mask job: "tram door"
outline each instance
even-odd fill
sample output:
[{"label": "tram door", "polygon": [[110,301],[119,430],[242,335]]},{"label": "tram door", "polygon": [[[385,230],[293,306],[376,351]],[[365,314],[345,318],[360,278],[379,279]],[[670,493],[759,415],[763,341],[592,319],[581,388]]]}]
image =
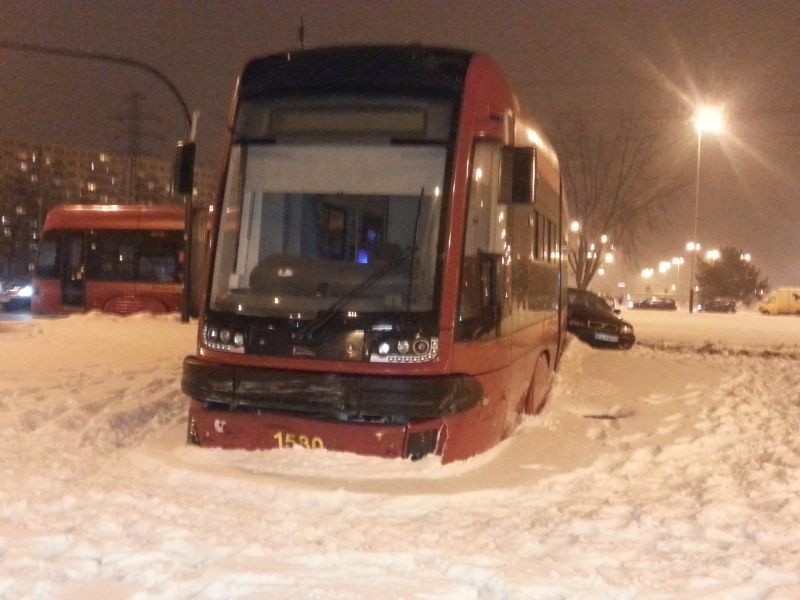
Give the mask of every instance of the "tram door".
[{"label": "tram door", "polygon": [[61,284],[62,292],[62,305],[65,310],[85,310],[85,302],[84,244],[83,234],[79,233],[65,232],[62,242],[63,255],[62,260]]}]

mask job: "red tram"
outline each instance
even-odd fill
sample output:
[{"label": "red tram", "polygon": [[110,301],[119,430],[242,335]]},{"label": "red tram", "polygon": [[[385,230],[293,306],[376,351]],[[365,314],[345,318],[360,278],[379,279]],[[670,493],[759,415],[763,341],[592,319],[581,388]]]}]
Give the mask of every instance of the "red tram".
[{"label": "red tram", "polygon": [[160,313],[180,310],[183,290],[182,277],[184,210],[182,206],[128,205],[61,205],[53,208],[47,214],[39,247],[33,283],[32,311],[36,313],[52,313],[93,310],[122,314],[144,311]]},{"label": "red tram", "polygon": [[566,320],[565,209],[557,157],[539,129],[521,115],[518,102],[499,68],[489,57],[464,51],[416,46],[359,46],[301,50],[249,61],[239,79],[232,112],[231,137],[221,194],[214,205],[209,283],[199,325],[197,354],[185,358],[182,387],[190,397],[188,440],[201,446],[264,449],[297,445],[389,457],[415,458],[434,453],[446,461],[464,459],[488,449],[513,432],[523,414],[538,412],[544,403],[562,349]]}]

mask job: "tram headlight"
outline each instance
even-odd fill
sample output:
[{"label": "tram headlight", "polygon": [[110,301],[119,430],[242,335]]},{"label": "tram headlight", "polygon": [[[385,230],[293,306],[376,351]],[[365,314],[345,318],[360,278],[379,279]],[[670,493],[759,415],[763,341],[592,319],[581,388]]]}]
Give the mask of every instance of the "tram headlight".
[{"label": "tram headlight", "polygon": [[243,332],[233,329],[225,327],[219,327],[215,325],[207,325],[204,329],[204,342],[205,346],[213,350],[225,352],[245,353],[245,337]]},{"label": "tram headlight", "polygon": [[431,347],[431,343],[426,339],[422,338],[419,338],[413,341],[413,350],[415,355],[424,355],[428,353]]},{"label": "tram headlight", "polygon": [[383,339],[371,346],[372,348],[369,359],[372,362],[396,363],[400,364],[429,362],[435,360],[438,354],[438,337],[424,338],[419,336],[412,339]]}]

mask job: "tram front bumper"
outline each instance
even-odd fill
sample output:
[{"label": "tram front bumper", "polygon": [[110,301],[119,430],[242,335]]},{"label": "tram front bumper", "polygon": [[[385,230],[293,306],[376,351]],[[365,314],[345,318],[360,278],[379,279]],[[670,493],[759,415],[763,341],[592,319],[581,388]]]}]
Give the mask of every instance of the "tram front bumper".
[{"label": "tram front bumper", "polygon": [[311,449],[323,448],[385,457],[416,458],[432,453],[442,454],[447,437],[448,423],[460,423],[467,413],[480,405],[484,395],[481,385],[472,377],[461,375],[426,377],[392,377],[253,368],[207,363],[191,355],[184,360],[182,388],[192,399],[189,412],[188,441],[202,446],[249,449],[267,449],[299,446]]},{"label": "tram front bumper", "polygon": [[316,450],[341,451],[388,458],[420,458],[428,454],[441,454],[446,436],[446,426],[443,420],[403,425],[380,425],[368,423],[352,423],[329,421],[278,413],[260,413],[220,410],[192,399],[189,411],[187,441],[200,446],[232,449],[263,450],[297,447]]}]

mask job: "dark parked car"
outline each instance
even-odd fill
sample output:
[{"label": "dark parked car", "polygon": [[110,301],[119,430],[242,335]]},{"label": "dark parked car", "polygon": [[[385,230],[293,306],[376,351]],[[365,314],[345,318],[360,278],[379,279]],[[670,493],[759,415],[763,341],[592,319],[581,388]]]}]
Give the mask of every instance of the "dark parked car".
[{"label": "dark parked car", "polygon": [[0,283],[0,307],[5,310],[30,309],[31,299],[33,289],[30,279],[15,279]]},{"label": "dark parked car", "polygon": [[736,313],[736,300],[731,298],[718,297],[702,304],[701,310],[705,312],[715,312]]},{"label": "dark parked car", "polygon": [[664,297],[654,296],[631,304],[631,308],[636,309],[672,310],[677,310],[677,304],[675,299],[670,297]]},{"label": "dark parked car", "polygon": [[584,342],[594,347],[629,349],[635,344],[635,338],[633,326],[618,315],[618,310],[612,311],[604,299],[592,292],[570,288],[568,294],[568,330]]}]

